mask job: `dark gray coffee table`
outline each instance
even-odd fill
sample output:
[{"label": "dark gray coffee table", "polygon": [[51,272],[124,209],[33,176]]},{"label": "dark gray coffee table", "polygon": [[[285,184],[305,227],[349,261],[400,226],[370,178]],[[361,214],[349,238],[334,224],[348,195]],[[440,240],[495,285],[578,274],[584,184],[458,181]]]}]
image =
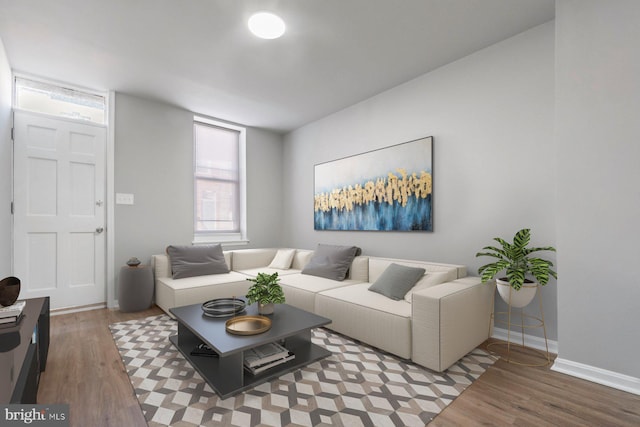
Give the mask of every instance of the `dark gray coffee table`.
[{"label": "dark gray coffee table", "polygon": [[[272,328],[262,334],[247,336],[233,335],[225,331],[225,322],[230,318],[212,318],[204,315],[200,304],[169,309],[178,322],[178,334],[170,337],[170,340],[208,383],[223,399],[316,361],[329,356],[331,352],[311,342],[311,329],[328,324],[331,320],[286,304],[276,304],[274,314],[266,316],[272,320]],[[295,354],[294,359],[256,375],[245,371],[243,365],[243,351],[255,347],[272,342],[282,342],[286,348]],[[195,347],[204,342],[217,353],[218,357],[194,356],[190,353]],[[252,304],[240,315],[257,315],[257,304]]]}]

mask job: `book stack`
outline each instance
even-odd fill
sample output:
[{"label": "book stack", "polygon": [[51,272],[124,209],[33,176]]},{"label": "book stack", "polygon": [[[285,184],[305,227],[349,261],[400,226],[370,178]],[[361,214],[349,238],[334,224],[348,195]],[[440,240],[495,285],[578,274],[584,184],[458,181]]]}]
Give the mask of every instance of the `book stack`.
[{"label": "book stack", "polygon": [[246,370],[255,375],[286,362],[295,358],[295,355],[284,347],[276,343],[270,343],[255,348],[244,351],[244,366]]},{"label": "book stack", "polygon": [[18,301],[12,305],[4,307],[0,307],[0,327],[12,327],[18,325],[24,315],[23,310],[26,305],[26,301]]}]

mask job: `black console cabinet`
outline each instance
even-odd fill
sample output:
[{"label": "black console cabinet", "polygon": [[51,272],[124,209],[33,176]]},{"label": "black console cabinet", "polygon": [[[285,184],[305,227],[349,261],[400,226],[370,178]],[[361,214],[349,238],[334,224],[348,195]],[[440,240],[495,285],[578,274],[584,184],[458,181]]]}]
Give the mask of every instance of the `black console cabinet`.
[{"label": "black console cabinet", "polygon": [[48,297],[25,300],[28,301],[23,311],[24,316],[19,325],[9,328],[0,328],[0,403],[22,403],[33,404],[37,403],[37,395],[40,373],[45,370],[48,353],[50,332],[49,323],[49,315],[50,309]]}]

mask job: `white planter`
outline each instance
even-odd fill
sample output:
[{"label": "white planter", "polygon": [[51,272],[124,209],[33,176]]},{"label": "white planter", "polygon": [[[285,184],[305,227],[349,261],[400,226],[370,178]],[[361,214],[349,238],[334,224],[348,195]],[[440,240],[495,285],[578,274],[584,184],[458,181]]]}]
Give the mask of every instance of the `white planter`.
[{"label": "white planter", "polygon": [[536,294],[538,286],[536,282],[530,283],[524,283],[520,290],[516,290],[511,287],[508,281],[500,279],[496,279],[496,281],[498,292],[503,300],[512,307],[517,308],[521,308],[527,306],[532,301]]},{"label": "white planter", "polygon": [[264,303],[258,303],[258,310],[259,314],[264,315],[273,314],[274,312],[274,304],[272,303],[262,304]]}]

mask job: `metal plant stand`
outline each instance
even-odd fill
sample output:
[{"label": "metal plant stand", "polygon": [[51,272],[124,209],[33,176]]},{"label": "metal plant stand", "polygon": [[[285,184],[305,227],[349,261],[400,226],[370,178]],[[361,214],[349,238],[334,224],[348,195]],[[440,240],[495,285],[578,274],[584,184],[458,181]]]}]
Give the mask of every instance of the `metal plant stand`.
[{"label": "metal plant stand", "polygon": [[[493,308],[490,315],[490,330],[492,324],[498,324],[505,325],[507,329],[507,341],[494,342],[487,344],[487,350],[494,354],[505,357],[506,362],[522,366],[533,367],[548,366],[551,362],[551,358],[549,352],[544,316],[541,293],[539,283],[536,290],[539,303],[540,317],[530,315],[524,313],[524,307],[520,309],[520,323],[514,323],[516,315],[512,315],[511,295],[512,289],[510,290],[509,297],[508,310],[494,313],[495,303],[495,291],[494,293]],[[545,358],[545,362],[535,363],[527,363],[512,358],[511,349],[511,345],[521,345],[511,341],[511,327],[520,327],[522,341],[521,346],[536,353]],[[546,351],[530,347],[526,347],[525,342],[525,329],[535,329],[542,328],[543,332]],[[494,350],[497,347],[506,347],[506,358],[502,352],[498,352]],[[530,320],[529,324],[525,324],[525,318]]]}]

